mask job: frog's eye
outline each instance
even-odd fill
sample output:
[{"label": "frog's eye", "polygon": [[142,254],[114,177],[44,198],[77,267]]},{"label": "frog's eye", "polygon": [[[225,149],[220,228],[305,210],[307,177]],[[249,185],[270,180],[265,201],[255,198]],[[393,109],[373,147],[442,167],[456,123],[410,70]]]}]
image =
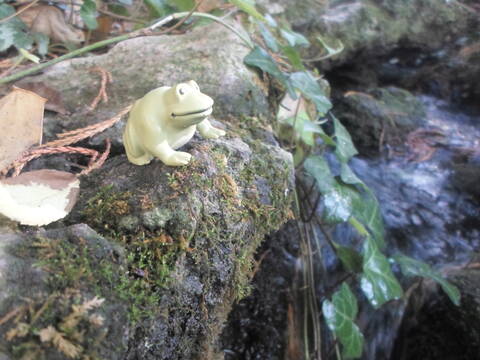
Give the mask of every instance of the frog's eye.
[{"label": "frog's eye", "polygon": [[186,91],[186,89],[184,89],[184,88],[180,86],[180,87],[177,88],[177,93],[180,95],[185,95]]}]

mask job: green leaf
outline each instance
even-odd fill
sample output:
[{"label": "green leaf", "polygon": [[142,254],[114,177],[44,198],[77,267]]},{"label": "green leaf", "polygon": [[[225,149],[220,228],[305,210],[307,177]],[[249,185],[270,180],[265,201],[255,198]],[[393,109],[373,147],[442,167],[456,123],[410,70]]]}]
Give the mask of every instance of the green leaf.
[{"label": "green leaf", "polygon": [[360,185],[365,186],[363,182],[357,176],[346,163],[342,162],[341,163],[341,171],[340,176],[343,182],[354,185]]},{"label": "green leaf", "polygon": [[292,98],[296,99],[297,97],[289,79],[287,77],[278,67],[276,63],[272,57],[262,48],[256,45],[254,48],[244,59],[245,64],[257,67],[273,76],[283,84],[286,88]]},{"label": "green leaf", "polygon": [[288,29],[282,29],[281,28],[280,33],[282,36],[288,43],[291,47],[297,46],[309,46],[310,44],[308,40],[301,34]]},{"label": "green leaf", "polygon": [[95,29],[99,26],[96,19],[97,15],[96,6],[96,2],[93,0],[84,0],[84,1],[80,9],[80,13],[81,17],[85,24],[89,29]]},{"label": "green leaf", "polygon": [[387,259],[380,251],[375,242],[368,236],[364,244],[364,253],[363,274],[361,280],[361,289],[373,307],[378,308],[388,301],[398,299],[403,295],[403,291],[398,281],[394,275]]},{"label": "green leaf", "polygon": [[258,20],[265,21],[265,18],[256,10],[255,6],[255,2],[250,0],[229,0],[229,2],[233,4],[239,8],[241,10],[245,12]]},{"label": "green leaf", "polygon": [[339,40],[338,41],[339,44],[337,48],[334,48],[328,45],[322,37],[318,36],[317,39],[325,49],[327,52],[327,54],[316,60],[318,61],[323,60],[338,54],[342,52],[344,50],[344,46],[342,42]]},{"label": "green leaf", "polygon": [[269,26],[272,26],[270,27],[276,28],[278,25],[276,21],[270,14],[266,14],[265,17],[265,19]]},{"label": "green leaf", "polygon": [[333,189],[324,195],[323,201],[324,209],[324,220],[330,224],[334,224],[348,221],[351,215],[353,210],[352,201],[349,193],[346,187],[336,183]]},{"label": "green leaf", "polygon": [[39,33],[35,33],[34,32],[33,37],[38,47],[38,54],[42,56],[46,55],[48,52],[49,38],[45,34]]},{"label": "green leaf", "polygon": [[370,190],[361,193],[357,190],[353,190],[350,195],[352,199],[353,216],[368,229],[372,236],[372,239],[376,244],[379,249],[384,249],[385,245],[384,240],[384,235],[385,231],[379,205],[377,200],[374,195]]},{"label": "green leaf", "polygon": [[166,0],[145,0],[145,4],[147,5],[150,10],[152,16],[157,17],[162,17],[166,15],[169,11],[170,10],[168,4],[167,6]]},{"label": "green leaf", "polygon": [[279,51],[279,46],[277,41],[273,35],[270,31],[263,23],[259,23],[258,25],[259,25],[260,32],[266,44],[272,51],[277,52]]},{"label": "green leaf", "polygon": [[332,301],[325,300],[322,305],[323,314],[327,324],[331,331],[333,331],[343,347],[342,351],[344,358],[357,358],[361,356],[363,348],[364,338],[358,327],[354,321],[358,312],[357,300],[347,284],[344,282],[341,287],[332,297]]},{"label": "green leaf", "polygon": [[316,181],[317,186],[321,194],[325,194],[333,190],[336,182],[331,172],[327,162],[324,158],[317,155],[312,155],[307,158],[304,164],[304,167],[308,174],[310,174]]},{"label": "green leaf", "polygon": [[325,221],[332,224],[344,222],[348,220],[352,214],[353,208],[351,193],[349,188],[337,182],[331,173],[329,166],[325,159],[316,155],[312,156],[308,157],[304,164],[305,169],[316,181],[317,186],[320,192],[323,196],[323,200],[324,212],[323,216]]},{"label": "green leaf", "polygon": [[298,89],[304,96],[314,102],[316,106],[318,112],[323,115],[331,109],[332,105],[315,79],[310,72],[306,71],[302,71],[290,74],[290,79],[294,87]]},{"label": "green leaf", "polygon": [[396,254],[398,255],[393,256],[394,261],[400,265],[403,275],[411,277],[418,276],[422,277],[429,278],[435,281],[441,286],[443,290],[448,296],[453,303],[458,306],[460,305],[460,293],[457,287],[452,284],[445,279],[441,274],[434,270],[427,264],[407,256],[400,254]]},{"label": "green leaf", "polygon": [[360,273],[362,270],[362,255],[355,250],[345,246],[339,244],[335,242],[332,243],[336,250],[336,253],[343,265],[346,270],[351,272]]},{"label": "green leaf", "polygon": [[[27,26],[20,20],[16,16],[7,21],[0,23],[0,51],[4,51],[10,47],[10,46],[14,45],[18,48],[30,48],[33,40],[25,31]],[[0,19],[2,19],[16,12],[12,6],[5,4],[0,4]]]},{"label": "green leaf", "polygon": [[288,59],[295,69],[300,70],[304,70],[305,68],[302,61],[300,54],[296,49],[290,46],[282,46],[281,49],[284,54]]},{"label": "green leaf", "polygon": [[334,123],[335,133],[334,133],[336,140],[337,145],[336,148],[335,153],[340,162],[345,163],[349,161],[352,157],[359,153],[358,152],[353,143],[350,135],[344,126],[340,122],[338,119],[334,118]]}]

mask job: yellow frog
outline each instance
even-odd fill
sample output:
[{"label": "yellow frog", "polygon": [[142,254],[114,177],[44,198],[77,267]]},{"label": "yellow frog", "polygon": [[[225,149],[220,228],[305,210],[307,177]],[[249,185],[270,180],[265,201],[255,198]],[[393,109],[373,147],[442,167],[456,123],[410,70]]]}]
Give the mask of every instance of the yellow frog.
[{"label": "yellow frog", "polygon": [[175,150],[187,143],[193,136],[198,126],[200,134],[205,138],[217,138],[225,135],[225,131],[212,126],[206,118],[212,113],[213,100],[208,96],[200,92],[199,87],[195,81],[191,80],[172,87],[162,87],[152,90],[142,98],[136,101],[130,113],[123,136],[124,147],[129,161],[137,165],[148,164],[155,156],[167,165],[174,166],[186,165],[191,160],[191,154]]}]

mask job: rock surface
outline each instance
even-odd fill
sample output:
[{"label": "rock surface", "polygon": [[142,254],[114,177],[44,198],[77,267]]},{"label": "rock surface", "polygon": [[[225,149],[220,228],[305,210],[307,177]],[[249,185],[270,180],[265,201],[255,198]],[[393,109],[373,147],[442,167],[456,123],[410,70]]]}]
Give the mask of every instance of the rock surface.
[{"label": "rock surface", "polygon": [[336,114],[349,130],[357,146],[362,154],[376,154],[386,143],[391,146],[404,143],[408,133],[421,126],[425,117],[425,111],[422,103],[413,95],[405,90],[394,87],[376,88],[363,92],[351,91],[340,96],[335,103]]},{"label": "rock surface", "polygon": [[[197,82],[203,92],[215,100],[213,117],[219,117],[227,115],[244,116],[266,115],[269,108],[266,91],[255,73],[246,68],[242,61],[249,50],[241,40],[229,30],[218,24],[199,27],[183,35],[139,37],[119,43],[106,54],[68,60],[49,68],[41,75],[30,77],[20,81],[18,87],[24,82],[43,82],[61,93],[66,107],[74,113],[70,116],[48,114],[45,120],[44,139],[51,140],[55,134],[65,130],[70,130],[106,120],[153,89],[162,86],[170,86],[180,82],[193,79]],[[100,89],[100,75],[89,70],[95,67],[99,67],[111,73],[113,81],[107,88],[110,101],[106,104],[100,103],[94,112],[84,113]],[[100,145],[105,137],[109,137],[116,151],[122,151],[121,133],[125,119],[91,142]]]},{"label": "rock surface", "polygon": [[[291,217],[290,207],[294,183],[292,156],[279,147],[265,118],[268,107],[266,94],[255,73],[242,64],[247,50],[228,32],[215,24],[183,35],[134,39],[120,44],[104,55],[82,58],[62,63],[35,78],[63,92],[65,102],[70,109],[85,106],[95,95],[98,86],[87,70],[94,65],[110,70],[115,80],[109,90],[111,101],[88,116],[77,114],[67,119],[52,115],[46,120],[50,136],[62,129],[75,128],[107,118],[154,87],[194,78],[216,102],[215,112],[228,135],[217,140],[193,139],[181,149],[192,153],[193,159],[189,166],[172,168],[156,160],[145,166],[135,166],[127,161],[120,143],[122,123],[104,133],[103,137],[112,137],[115,147],[114,152],[101,169],[81,178],[81,194],[76,206],[67,218],[42,229],[1,225],[0,264],[0,359],[58,359],[86,357],[108,359],[217,359],[224,358],[217,339],[233,303],[250,293],[249,281],[255,269],[255,251],[267,234],[276,230]],[[52,162],[39,160],[35,166],[53,166],[68,170],[60,155]]]}]

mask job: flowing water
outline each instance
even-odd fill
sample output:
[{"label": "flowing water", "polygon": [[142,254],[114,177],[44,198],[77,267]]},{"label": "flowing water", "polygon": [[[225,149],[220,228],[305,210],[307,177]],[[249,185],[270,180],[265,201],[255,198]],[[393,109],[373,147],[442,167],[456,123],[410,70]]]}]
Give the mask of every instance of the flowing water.
[{"label": "flowing water", "polygon": [[[427,113],[423,127],[429,130],[422,135],[430,146],[428,156],[417,156],[421,161],[412,161],[409,155],[373,158],[354,158],[350,165],[361,179],[374,191],[379,201],[385,224],[389,255],[399,252],[426,262],[440,270],[468,262],[472,253],[480,250],[479,193],[480,172],[479,149],[480,130],[478,126],[480,118],[450,106],[445,102],[429,96],[420,96]],[[289,359],[302,358],[291,354],[296,348],[284,338],[287,328],[292,290],[299,284],[298,267],[301,263],[298,246],[299,242],[295,227],[290,225],[264,244],[260,252],[263,263],[256,277],[254,294],[241,302],[231,314],[229,325],[224,333],[225,360],[250,359],[277,360],[287,358],[284,354],[289,353]],[[358,323],[367,338],[363,359],[373,360],[390,359],[405,310],[404,302],[390,302],[375,312],[360,295],[360,310]],[[316,276],[317,285],[327,280],[333,283],[342,276],[338,261],[329,250],[329,246],[323,246],[322,257],[328,276]],[[357,234],[348,226],[339,226],[333,235],[343,244],[358,243]],[[409,283],[402,278],[402,283],[408,287]],[[324,289],[318,288],[320,298]]]},{"label": "flowing water", "polygon": [[[462,113],[440,100],[426,96],[420,97],[426,108],[427,114],[425,128],[429,129],[429,134],[444,134],[436,139],[434,154],[424,161],[418,162],[409,161],[404,157],[394,157],[389,160],[381,159],[352,159],[351,166],[359,177],[375,192],[380,204],[385,224],[389,255],[400,252],[433,265],[438,270],[467,263],[474,252],[480,250],[479,193],[472,193],[470,188],[478,186],[472,177],[480,181],[479,151],[480,147],[480,138],[479,117]],[[364,325],[367,338],[367,347],[363,359],[389,359],[404,309],[402,304],[393,303],[376,312],[372,312],[368,306],[363,306],[359,319],[360,325]],[[341,227],[336,236],[342,238],[342,243],[353,234]],[[466,175],[461,171],[466,166],[477,170]]]}]

